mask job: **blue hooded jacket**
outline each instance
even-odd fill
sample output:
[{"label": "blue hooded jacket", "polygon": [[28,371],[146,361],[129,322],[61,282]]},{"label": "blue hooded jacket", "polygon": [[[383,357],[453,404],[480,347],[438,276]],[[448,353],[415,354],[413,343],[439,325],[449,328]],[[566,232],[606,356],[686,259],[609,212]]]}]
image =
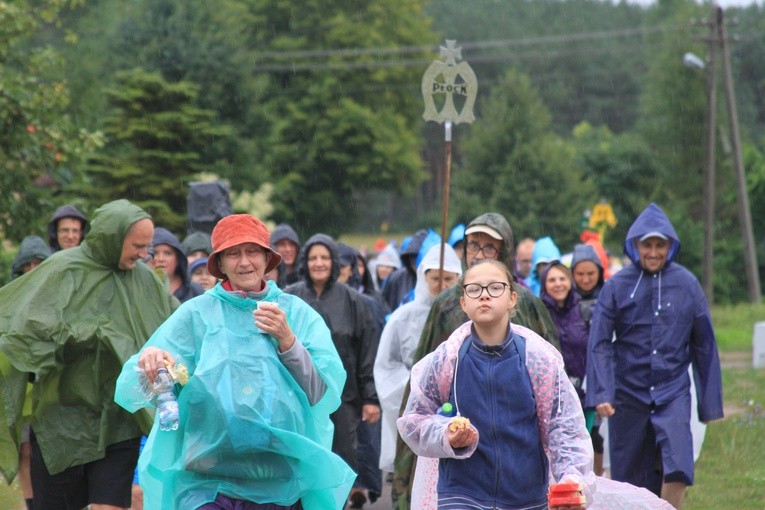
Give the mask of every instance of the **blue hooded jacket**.
[{"label": "blue hooded jacket", "polygon": [[[680,248],[678,237],[665,213],[656,204],[650,204],[638,217],[628,231],[623,251],[632,259],[634,264],[624,268],[605,283],[593,315],[588,345],[587,376],[588,384],[585,406],[594,407],[602,403],[614,403],[616,392],[620,391],[645,404],[664,405],[691,391],[687,365],[692,364],[698,397],[698,418],[704,422],[722,417],[722,387],[719,357],[709,309],[701,287],[694,275],[674,260]],[[671,241],[665,265],[654,275],[641,268],[636,241],[648,233],[660,233]]]},{"label": "blue hooded jacket", "polygon": [[535,244],[532,256],[532,269],[530,274],[526,281],[531,291],[538,297],[541,295],[541,284],[540,277],[536,269],[538,264],[543,263],[548,263],[561,260],[561,254],[559,249],[550,236],[546,236],[537,240]]}]

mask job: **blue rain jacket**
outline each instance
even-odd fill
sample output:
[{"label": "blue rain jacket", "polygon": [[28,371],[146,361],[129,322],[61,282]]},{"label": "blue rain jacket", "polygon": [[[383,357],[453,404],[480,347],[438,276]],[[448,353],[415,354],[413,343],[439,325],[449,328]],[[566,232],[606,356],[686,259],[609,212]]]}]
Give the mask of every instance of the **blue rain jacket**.
[{"label": "blue rain jacket", "polygon": [[[631,397],[645,404],[664,405],[690,392],[688,365],[692,364],[698,396],[698,415],[702,422],[723,417],[721,370],[709,309],[701,287],[694,275],[673,260],[681,247],[677,235],[665,213],[656,204],[650,204],[629,229],[623,249],[634,264],[623,269],[605,283],[593,315],[588,346],[586,407],[608,402],[614,404],[616,390],[624,391]],[[636,241],[644,235],[658,231],[673,241],[664,267],[654,275],[644,271],[640,265]]]},{"label": "blue rain jacket", "polygon": [[[178,392],[180,427],[174,431],[160,431],[155,423],[139,461],[140,478],[147,509],[183,509],[196,508],[215,499],[217,493],[249,501],[290,505],[300,499],[305,510],[339,509],[343,507],[355,477],[353,471],[330,449],[334,430],[329,416],[339,405],[346,374],[322,317],[301,299],[284,293],[271,281],[263,301],[278,301],[296,337],[308,351],[319,374],[328,387],[324,396],[313,406],[278,357],[276,340],[256,330],[251,314],[257,305],[256,299],[228,292],[219,284],[204,294],[185,303],[159,328],[146,345],[166,350],[187,367],[190,375],[188,383]],[[118,380],[115,401],[131,412],[151,405],[142,389],[142,376],[137,367],[139,352],[126,363]]]},{"label": "blue rain jacket", "polygon": [[536,268],[538,264],[543,262],[548,263],[561,260],[561,254],[559,249],[550,236],[546,236],[536,240],[532,256],[532,269],[530,275],[525,280],[528,286],[535,296],[540,297],[542,286],[541,275],[537,274]]}]

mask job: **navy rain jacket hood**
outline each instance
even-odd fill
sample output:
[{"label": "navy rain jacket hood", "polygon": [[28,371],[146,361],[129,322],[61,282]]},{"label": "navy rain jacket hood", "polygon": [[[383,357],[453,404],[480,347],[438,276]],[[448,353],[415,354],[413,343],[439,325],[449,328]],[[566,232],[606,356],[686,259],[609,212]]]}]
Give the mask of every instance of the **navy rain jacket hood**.
[{"label": "navy rain jacket hood", "polygon": [[640,261],[637,244],[640,238],[647,234],[656,232],[666,236],[672,243],[669,250],[665,267],[671,264],[674,260],[680,248],[680,242],[676,233],[669,219],[661,208],[652,202],[638,217],[632,225],[627,234],[624,245],[624,252],[636,266],[640,266]]}]

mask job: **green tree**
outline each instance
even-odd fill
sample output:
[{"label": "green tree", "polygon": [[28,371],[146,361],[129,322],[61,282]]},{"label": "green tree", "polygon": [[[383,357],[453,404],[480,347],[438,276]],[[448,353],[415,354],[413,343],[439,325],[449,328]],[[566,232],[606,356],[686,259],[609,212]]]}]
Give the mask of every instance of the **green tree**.
[{"label": "green tree", "polygon": [[642,75],[645,71],[644,43],[640,28],[646,16],[646,8],[626,2],[603,2],[598,0],[520,1],[473,0],[466,2],[447,0],[431,0],[426,11],[434,18],[434,28],[448,38],[464,43],[491,43],[466,49],[464,55],[474,68],[484,91],[494,88],[510,65],[528,75],[537,88],[542,101],[547,105],[553,118],[552,127],[561,135],[567,134],[574,125],[583,120],[606,125],[615,132],[625,131],[633,126],[639,113],[637,107]]},{"label": "green tree", "polygon": [[[683,26],[683,30],[660,32],[648,39],[651,57],[641,103],[642,115],[639,130],[663,166],[661,178],[663,200],[675,203],[687,201],[691,213],[696,220],[701,217],[700,200],[703,182],[706,100],[704,75],[684,66],[682,62],[683,55],[690,51],[703,54],[703,44],[694,40],[695,31],[690,22],[693,17],[701,18],[705,15],[704,10],[689,0],[662,1],[652,15],[657,24],[676,27]],[[689,189],[698,190],[698,193],[688,193]]]},{"label": "green tree", "polygon": [[257,166],[260,173],[271,176],[274,183],[274,219],[291,223],[304,232],[325,231],[333,235],[349,229],[365,205],[355,203],[354,189],[383,189],[404,193],[413,190],[424,177],[423,166],[419,156],[420,140],[417,130],[421,123],[421,100],[416,93],[422,70],[400,66],[397,55],[391,56],[373,49],[400,46],[417,46],[436,41],[428,29],[428,21],[418,0],[376,0],[360,4],[337,0],[303,2],[300,13],[287,3],[271,1],[251,6],[250,11],[257,23],[253,28],[252,46],[258,49],[255,72],[268,77],[260,94],[263,119],[268,127],[261,145],[262,157]]},{"label": "green tree", "polygon": [[597,199],[605,199],[612,207],[618,221],[617,227],[610,231],[605,244],[617,253],[621,253],[621,247],[631,223],[649,202],[660,200],[656,181],[661,171],[659,163],[652,155],[649,145],[637,133],[625,133],[617,135],[604,126],[595,127],[584,121],[573,130],[572,141],[576,150],[575,162],[583,174],[589,176],[593,183]]},{"label": "green tree", "polygon": [[[422,8],[423,0],[376,0],[361,4],[339,0],[302,2],[299,8],[281,1],[247,2],[228,0],[212,3],[199,0],[140,0],[126,5],[119,19],[107,11],[114,8],[109,1],[87,8],[77,24],[80,32],[102,20],[112,28],[96,30],[104,35],[101,47],[96,47],[83,37],[72,50],[109,48],[99,59],[104,74],[135,67],[160,72],[168,82],[189,81],[199,86],[198,107],[215,110],[217,123],[230,126],[234,133],[220,148],[221,161],[216,173],[230,180],[233,191],[253,191],[266,182],[275,183],[273,220],[293,222],[300,230],[323,230],[335,234],[353,224],[357,213],[354,190],[372,188],[411,193],[424,176],[419,155],[419,133],[421,106],[417,92],[421,69],[401,65],[400,59],[425,59],[422,51],[412,55],[374,51],[370,49],[433,45],[440,41],[428,29],[429,21]],[[76,64],[89,69],[90,61]],[[315,50],[325,50],[324,55],[311,54]],[[82,91],[92,86],[84,82]]]},{"label": "green tree", "polygon": [[549,234],[564,251],[576,242],[580,217],[585,208],[598,199],[591,182],[574,163],[572,147],[551,131],[549,112],[538,96],[529,78],[517,71],[511,69],[502,81],[479,106],[480,122],[476,121],[463,145],[463,159],[455,173],[453,192],[455,206],[454,217],[474,217],[483,212],[492,210],[505,214],[517,237],[538,237]]},{"label": "green tree", "polygon": [[201,156],[231,134],[227,128],[213,125],[214,112],[196,107],[197,88],[188,82],[168,83],[157,73],[149,73],[138,69],[117,74],[117,86],[106,91],[113,110],[105,120],[105,129],[108,139],[103,153],[93,160],[89,170],[89,181],[85,188],[87,195],[101,202],[119,198],[128,198],[144,208],[153,216],[156,223],[176,232],[182,231],[186,224],[186,209],[187,183],[201,172],[215,172],[216,160],[207,160]]},{"label": "green tree", "polygon": [[62,8],[72,2],[54,1],[0,3],[0,190],[0,236],[16,241],[31,233],[44,233],[43,227],[51,208],[61,199],[54,197],[79,179],[79,162],[99,144],[99,134],[80,130],[66,113],[69,97],[66,81],[50,80],[44,77],[62,65],[59,54],[50,46],[35,46],[29,42],[36,32],[52,23]]}]

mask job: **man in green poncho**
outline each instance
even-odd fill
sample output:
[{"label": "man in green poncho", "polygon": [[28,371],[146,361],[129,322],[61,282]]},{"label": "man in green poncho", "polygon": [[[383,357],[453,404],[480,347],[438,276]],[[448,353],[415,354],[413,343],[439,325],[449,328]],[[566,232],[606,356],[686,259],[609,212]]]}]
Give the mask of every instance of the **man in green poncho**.
[{"label": "man in green poncho", "polygon": [[[477,217],[469,223],[465,230],[465,249],[463,259],[467,267],[487,258],[502,261],[512,272],[513,266],[514,246],[512,229],[502,214],[489,212]],[[431,308],[421,336],[419,345],[413,357],[413,364],[420,360],[448,338],[451,333],[468,320],[459,303],[462,288],[461,282],[454,287],[444,290],[435,300]],[[560,350],[554,326],[543,303],[522,285],[518,285],[517,315],[512,319],[514,323],[530,328]],[[394,508],[398,510],[409,510],[412,483],[417,458],[399,436],[397,444],[392,492]],[[409,392],[408,386],[401,406],[405,406]]]},{"label": "man in green poncho", "polygon": [[151,269],[143,263],[153,236],[153,223],[146,212],[124,199],[101,206],[94,214],[88,234],[80,246],[56,253],[36,270],[15,280],[0,290],[0,387],[3,393],[3,404],[0,409],[5,427],[0,427],[0,469],[9,481],[18,469],[16,462],[25,385],[29,374],[35,374],[36,380],[32,395],[32,479],[36,508],[79,509],[90,504],[93,510],[104,510],[130,507],[131,485],[141,433],[150,429],[150,415],[132,415],[113,402],[116,379],[125,361],[137,352],[154,330],[170,315],[177,304]]}]

